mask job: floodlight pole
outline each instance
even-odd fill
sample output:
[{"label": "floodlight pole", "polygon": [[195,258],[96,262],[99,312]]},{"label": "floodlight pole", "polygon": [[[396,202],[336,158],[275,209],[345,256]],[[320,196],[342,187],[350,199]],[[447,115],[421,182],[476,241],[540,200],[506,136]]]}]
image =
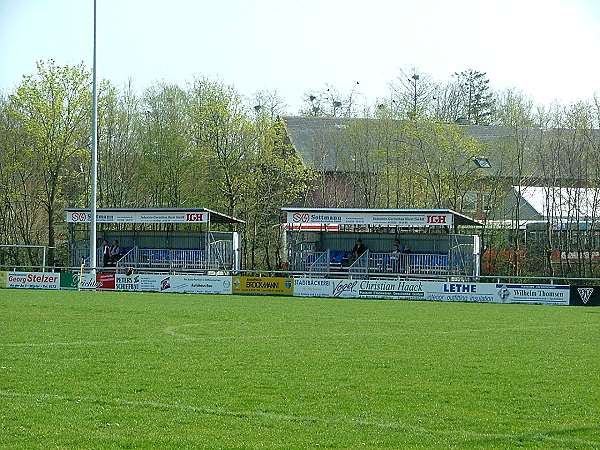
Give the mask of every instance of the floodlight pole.
[{"label": "floodlight pole", "polygon": [[90,208],[90,267],[93,274],[95,274],[97,262],[96,259],[96,201],[97,179],[97,100],[96,77],[96,0],[94,0],[94,14],[93,37],[93,60],[92,83],[92,115],[91,138],[91,185]]}]

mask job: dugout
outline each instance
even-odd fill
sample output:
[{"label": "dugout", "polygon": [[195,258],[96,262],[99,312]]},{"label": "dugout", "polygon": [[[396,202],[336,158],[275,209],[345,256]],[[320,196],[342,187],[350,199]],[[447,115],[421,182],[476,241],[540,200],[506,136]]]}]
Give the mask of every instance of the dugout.
[{"label": "dugout", "polygon": [[[102,265],[102,241],[105,239],[109,241],[118,240],[121,248],[121,257],[115,264],[117,268],[122,267],[163,270],[232,270],[236,271],[240,269],[240,240],[236,228],[244,224],[242,220],[205,208],[97,208],[97,265]],[[80,265],[82,260],[89,266],[89,237],[90,209],[66,208],[65,215],[68,226],[70,265],[74,267]],[[223,231],[229,229],[234,231]]]},{"label": "dugout", "polygon": [[[449,275],[478,276],[480,268],[480,240],[475,230],[483,225],[473,219],[449,209],[371,209],[349,208],[303,208],[287,207],[281,209],[285,215],[285,256],[289,269],[294,272],[334,273],[352,275],[420,275],[445,276]],[[362,240],[367,250],[358,257],[351,256],[352,249],[358,239]],[[399,247],[394,246],[397,239]]]}]

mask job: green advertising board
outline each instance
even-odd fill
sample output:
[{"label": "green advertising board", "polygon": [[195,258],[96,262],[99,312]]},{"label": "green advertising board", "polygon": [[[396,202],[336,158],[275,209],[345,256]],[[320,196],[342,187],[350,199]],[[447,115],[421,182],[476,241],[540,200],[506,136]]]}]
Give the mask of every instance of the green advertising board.
[{"label": "green advertising board", "polygon": [[73,272],[62,272],[60,278],[60,289],[77,289],[79,280],[79,273]]},{"label": "green advertising board", "polygon": [[7,272],[5,271],[0,271],[0,288],[6,288],[7,282]]}]

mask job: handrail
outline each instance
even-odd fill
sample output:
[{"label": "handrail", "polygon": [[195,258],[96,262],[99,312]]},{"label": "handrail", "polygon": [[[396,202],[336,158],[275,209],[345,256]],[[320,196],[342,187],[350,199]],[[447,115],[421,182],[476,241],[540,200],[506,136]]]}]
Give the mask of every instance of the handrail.
[{"label": "handrail", "polygon": [[327,251],[322,252],[309,267],[309,272],[323,272],[328,273],[330,269],[330,250],[325,250]]},{"label": "handrail", "polygon": [[361,255],[349,266],[348,271],[351,277],[354,274],[360,275],[358,274],[366,275],[368,274],[369,264],[369,251],[368,249]]},{"label": "handrail", "polygon": [[[137,247],[133,247],[126,253],[116,262],[115,267],[120,267],[118,268],[126,267],[134,265],[136,265],[137,261],[136,255]],[[131,258],[130,255],[133,256],[133,260],[131,262]]]},{"label": "handrail", "polygon": [[213,248],[215,256],[217,257],[212,260],[216,260],[217,264],[216,268],[221,267],[225,267],[229,265],[233,267],[233,242],[230,240],[214,240],[208,243],[211,250],[211,256],[213,253]]}]

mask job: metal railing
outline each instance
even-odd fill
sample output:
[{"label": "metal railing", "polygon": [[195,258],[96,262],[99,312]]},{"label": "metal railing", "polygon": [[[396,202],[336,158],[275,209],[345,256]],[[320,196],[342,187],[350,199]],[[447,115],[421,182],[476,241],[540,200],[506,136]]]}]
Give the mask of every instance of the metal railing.
[{"label": "metal railing", "polygon": [[[211,243],[210,259],[207,258],[207,251],[198,249],[143,249],[136,247],[131,248],[128,252],[119,259],[115,266],[119,268],[144,268],[177,269],[222,270],[232,270],[234,266],[233,242],[223,240]],[[89,267],[89,255],[87,249],[79,249],[73,252],[71,264],[76,267],[83,258],[86,267]],[[97,261],[100,267],[102,260],[102,250],[98,249]]]},{"label": "metal railing", "polygon": [[[412,274],[416,275],[427,274],[437,274],[441,275],[450,273],[449,259],[447,254],[406,254],[398,253],[368,252],[368,273]],[[360,267],[364,272],[364,266]]]},{"label": "metal railing", "polygon": [[329,253],[327,252],[310,251],[306,250],[294,254],[290,270],[295,271],[303,272],[318,271],[316,266],[313,267],[313,265],[318,260],[325,257],[323,256]]},{"label": "metal railing", "polygon": [[349,275],[354,277],[359,276],[364,276],[368,275],[369,271],[369,258],[370,252],[367,250],[361,255],[349,266],[348,271]]},{"label": "metal railing", "polygon": [[[136,254],[137,248],[135,247],[131,249],[124,255],[118,260],[115,266],[118,267],[129,267],[136,263]],[[101,260],[96,260],[99,261]]]},{"label": "metal railing", "polygon": [[321,253],[314,261],[309,267],[308,271],[311,272],[324,273],[328,273],[330,269],[330,254],[329,250],[325,250],[327,251]]},{"label": "metal railing", "polygon": [[220,240],[209,243],[210,255],[210,262],[211,268],[233,268],[234,264],[234,259],[233,242],[230,240]]},{"label": "metal railing", "polygon": [[[207,269],[208,265],[205,258],[205,250],[191,250],[151,249],[143,249],[135,248],[133,252],[133,261],[123,261],[123,264],[118,264],[122,267],[132,267],[137,268],[141,267],[169,269]],[[129,264],[124,263],[129,262]]]},{"label": "metal railing", "polygon": [[447,254],[402,254],[400,260],[401,262],[400,267],[405,273],[417,275],[428,274],[438,274],[442,275],[451,273],[449,262],[449,258]]},{"label": "metal railing", "polygon": [[[444,275],[448,274],[457,275],[471,275],[471,273],[464,273],[459,270],[453,270],[448,254],[422,254],[392,253],[367,251],[349,266],[341,266],[334,271],[338,273],[347,272],[352,275],[361,274],[403,274],[426,275]],[[301,257],[296,257],[295,263],[289,268],[294,271],[330,273],[333,266],[337,267],[331,260],[331,250],[321,252],[302,252]]]},{"label": "metal railing", "polygon": [[[74,266],[81,264],[82,259],[86,267],[89,267],[90,260],[89,255],[89,248],[77,247],[72,250],[71,255],[71,261],[70,263]],[[98,246],[96,253],[97,253],[96,258],[97,264],[101,264],[103,260],[103,250],[101,246]]]},{"label": "metal railing", "polygon": [[475,264],[474,245],[475,236],[461,235],[449,235],[449,250],[448,254],[449,258],[449,272],[458,275],[476,275],[478,272],[478,265]]}]

